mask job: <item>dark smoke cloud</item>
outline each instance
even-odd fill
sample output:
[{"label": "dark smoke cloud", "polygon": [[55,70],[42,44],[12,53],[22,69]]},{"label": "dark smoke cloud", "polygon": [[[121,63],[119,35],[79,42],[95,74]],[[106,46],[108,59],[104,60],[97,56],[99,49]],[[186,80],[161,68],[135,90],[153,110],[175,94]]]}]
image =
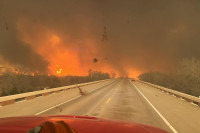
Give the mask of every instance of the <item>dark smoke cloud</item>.
[{"label": "dark smoke cloud", "polygon": [[[68,39],[75,40],[80,43],[73,44],[76,46],[67,46],[72,47],[80,48],[79,52],[80,58],[84,58],[84,50],[87,50],[86,44],[84,44],[84,38],[92,38],[97,42],[93,45],[100,50],[96,56],[91,59],[98,58],[98,64],[102,60],[123,74],[127,74],[127,67],[136,69],[142,71],[171,71],[176,69],[177,62],[183,58],[193,57],[200,58],[199,48],[200,50],[200,24],[200,1],[196,0],[188,1],[190,0],[155,0],[151,1],[147,0],[86,0],[82,1],[74,0],[19,0],[15,1],[11,0],[1,0],[0,5],[1,10],[0,23],[0,34],[1,38],[0,43],[0,56],[11,63],[16,64],[22,64],[33,70],[39,70],[46,69],[48,64],[27,45],[18,39],[18,33],[16,30],[16,23],[20,17],[26,18],[37,24],[41,24],[52,29],[58,34],[64,38],[68,34]],[[102,42],[102,36],[105,36],[104,30],[106,26],[106,40]]]},{"label": "dark smoke cloud", "polygon": [[4,59],[4,61],[5,61],[12,65],[17,66],[18,66],[18,70],[19,69],[24,69],[25,72],[35,72],[39,71],[42,72],[46,72],[48,64],[47,62],[42,59],[42,57],[41,57],[33,51],[28,46],[18,39],[18,35],[16,27],[16,21],[18,16],[17,15],[21,13],[19,12],[17,12],[16,8],[13,8],[14,5],[11,4],[11,0],[9,3],[6,3],[6,1],[1,1],[0,4],[0,57]]}]

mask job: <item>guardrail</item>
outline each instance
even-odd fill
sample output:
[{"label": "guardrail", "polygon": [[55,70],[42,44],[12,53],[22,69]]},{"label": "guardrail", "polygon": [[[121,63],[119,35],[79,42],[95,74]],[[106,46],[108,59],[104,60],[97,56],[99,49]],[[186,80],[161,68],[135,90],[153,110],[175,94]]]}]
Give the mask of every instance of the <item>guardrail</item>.
[{"label": "guardrail", "polygon": [[57,93],[63,91],[69,90],[70,89],[79,87],[89,85],[96,83],[101,82],[108,80],[109,80],[111,79],[107,79],[105,80],[101,80],[90,82],[83,83],[79,84],[72,85],[60,87],[49,89],[48,89],[37,91],[32,92],[24,93],[13,95],[0,97],[0,106],[2,106],[14,103],[20,101],[25,100],[29,100],[39,96],[45,96],[53,93]]},{"label": "guardrail", "polygon": [[136,80],[142,83],[146,84],[150,86],[165,92],[175,96],[179,98],[181,98],[187,101],[195,104],[199,106],[200,106],[200,98],[190,95],[180,92],[170,89],[160,86],[154,84],[139,80]]}]

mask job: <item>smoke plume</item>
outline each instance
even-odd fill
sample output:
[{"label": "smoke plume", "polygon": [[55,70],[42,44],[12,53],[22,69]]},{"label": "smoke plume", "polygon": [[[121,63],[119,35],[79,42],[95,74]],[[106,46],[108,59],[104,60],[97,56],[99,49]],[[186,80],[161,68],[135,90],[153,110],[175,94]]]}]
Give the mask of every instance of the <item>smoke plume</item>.
[{"label": "smoke plume", "polygon": [[100,0],[86,0],[82,1],[74,0],[19,0],[15,1],[11,0],[0,0],[0,57],[3,59],[2,63],[7,63],[13,66],[17,65],[21,65],[28,70],[32,72],[44,72],[52,74],[73,75],[86,75],[89,69],[97,70],[121,75],[136,76],[145,71],[157,71],[168,72],[175,71],[179,60],[183,58],[200,57],[200,36],[200,7],[200,1],[158,0],[149,1],[147,0]]}]

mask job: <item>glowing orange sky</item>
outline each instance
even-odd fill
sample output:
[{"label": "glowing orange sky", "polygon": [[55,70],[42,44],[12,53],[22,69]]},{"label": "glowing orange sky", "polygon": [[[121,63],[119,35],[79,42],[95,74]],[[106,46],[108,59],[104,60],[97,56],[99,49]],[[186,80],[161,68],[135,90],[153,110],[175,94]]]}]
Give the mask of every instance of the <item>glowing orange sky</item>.
[{"label": "glowing orange sky", "polygon": [[[98,43],[92,38],[84,38],[84,42],[78,38],[73,40],[69,39],[69,35],[68,34],[62,35],[50,28],[40,24],[34,24],[28,20],[26,19],[20,19],[17,24],[18,31],[20,36],[19,37],[23,42],[31,47],[35,52],[41,56],[49,63],[48,68],[48,73],[51,74],[60,76],[71,75],[87,75],[89,70],[90,69],[98,71],[106,72],[111,74],[115,73],[116,76],[123,76],[112,66],[106,61],[104,59],[98,58],[98,59],[97,63],[93,62],[95,56],[99,55],[99,50],[96,43]],[[127,67],[127,71],[128,75],[126,73],[126,76],[137,77],[141,72],[138,70],[134,69],[130,67]],[[81,47],[85,47],[82,50]],[[32,27],[30,26],[33,25]]]},{"label": "glowing orange sky", "polygon": [[102,2],[97,0],[81,1],[78,3],[74,1],[64,1],[60,2],[54,1],[49,2],[43,1],[11,1],[0,1],[2,6],[1,10],[0,51],[0,56],[3,60],[2,62],[0,58],[0,64],[7,64],[12,67],[21,66],[17,69],[27,73],[41,73],[58,75],[62,76],[67,75],[87,75],[89,69],[105,72],[111,73],[109,74],[122,76],[126,75],[137,76],[141,73],[148,72],[161,72],[174,73],[179,67],[179,62],[184,59],[191,58],[200,58],[199,45],[199,33],[200,11],[198,10],[199,2],[170,2],[158,1],[154,3],[149,1],[145,4],[139,0],[129,1],[131,0],[124,1],[116,0],[114,4],[110,1],[106,1]]},{"label": "glowing orange sky", "polygon": [[[26,23],[31,23],[27,25],[33,24],[25,19],[21,19],[17,24],[18,29],[20,33],[20,39],[28,45],[41,56],[49,63],[48,70],[50,74],[59,75],[59,76],[72,75],[87,75],[89,70],[89,69],[106,72],[109,73],[115,73],[118,77],[119,75],[115,70],[114,68],[102,61],[96,63],[92,61],[97,54],[99,50],[93,45],[95,41],[91,39],[85,39],[84,42],[84,46],[85,46],[87,50],[83,52],[84,51],[80,51],[85,54],[80,55],[76,42],[78,40],[70,41],[67,39],[67,35],[63,38],[55,33],[51,30],[46,27],[41,25],[36,25],[40,27],[39,31],[32,30],[34,29],[27,28]],[[30,32],[26,31],[31,31],[31,34]]]}]

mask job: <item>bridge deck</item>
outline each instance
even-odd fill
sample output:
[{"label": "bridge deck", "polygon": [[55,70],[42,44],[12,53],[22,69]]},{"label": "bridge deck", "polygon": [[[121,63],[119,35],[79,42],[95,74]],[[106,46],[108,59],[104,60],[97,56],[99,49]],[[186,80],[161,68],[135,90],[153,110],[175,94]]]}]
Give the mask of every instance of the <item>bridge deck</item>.
[{"label": "bridge deck", "polygon": [[[137,81],[131,83],[128,79],[121,79],[119,80],[111,80],[82,87],[81,89],[87,94],[85,95],[80,95],[79,89],[73,89],[33,99],[1,107],[0,108],[0,117],[16,116],[25,115],[86,115],[104,118],[115,119],[138,122],[150,125],[156,126],[165,130],[172,133],[174,132],[187,133],[189,132],[196,133],[200,132],[200,108],[188,102],[184,101],[179,98],[166,94],[161,91]],[[169,127],[166,123],[167,120],[172,127]],[[162,119],[158,113],[158,112],[164,117]],[[176,131],[171,130],[173,126]],[[152,103],[153,107],[150,105]],[[156,113],[155,109],[158,111]],[[143,98],[146,97],[147,99]]]}]

